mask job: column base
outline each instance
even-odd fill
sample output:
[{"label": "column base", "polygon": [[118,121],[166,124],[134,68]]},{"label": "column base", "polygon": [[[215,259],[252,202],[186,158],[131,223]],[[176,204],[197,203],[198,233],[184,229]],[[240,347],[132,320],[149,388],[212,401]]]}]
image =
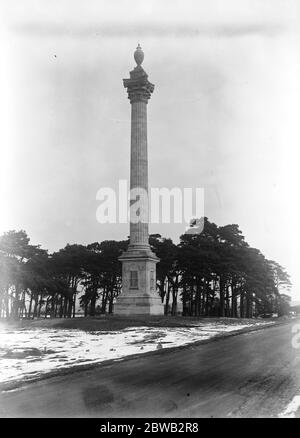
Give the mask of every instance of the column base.
[{"label": "column base", "polygon": [[118,297],[114,307],[114,314],[122,316],[133,316],[160,315],[164,315],[164,307],[159,296],[157,297],[153,297],[145,295],[132,295],[123,293]]},{"label": "column base", "polygon": [[[156,291],[156,264],[159,260],[155,254],[151,251],[150,246],[141,247],[131,246],[119,259],[122,263],[122,292],[117,298],[114,308],[114,314],[126,316],[135,315],[164,315],[164,306],[159,295]],[[137,279],[136,284],[132,282],[132,276]]]}]

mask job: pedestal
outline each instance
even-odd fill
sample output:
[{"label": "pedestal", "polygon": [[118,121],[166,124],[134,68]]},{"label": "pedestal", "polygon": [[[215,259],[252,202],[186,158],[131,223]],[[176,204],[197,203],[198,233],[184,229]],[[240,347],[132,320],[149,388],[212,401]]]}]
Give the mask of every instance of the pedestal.
[{"label": "pedestal", "polygon": [[164,308],[160,297],[156,291],[156,264],[159,260],[153,252],[148,248],[130,248],[118,259],[122,262],[122,292],[118,297],[114,307],[114,313],[120,315],[164,315]]}]

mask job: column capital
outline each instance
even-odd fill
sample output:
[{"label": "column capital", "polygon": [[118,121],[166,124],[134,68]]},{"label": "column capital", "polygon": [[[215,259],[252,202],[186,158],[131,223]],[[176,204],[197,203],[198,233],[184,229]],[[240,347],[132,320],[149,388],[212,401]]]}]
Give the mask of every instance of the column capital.
[{"label": "column capital", "polygon": [[127,88],[128,96],[131,103],[136,102],[143,102],[147,103],[150,98],[152,93],[154,89],[154,85],[148,81],[148,75],[141,66],[142,65],[137,65],[130,73],[130,79],[123,79],[123,83],[125,88]]}]

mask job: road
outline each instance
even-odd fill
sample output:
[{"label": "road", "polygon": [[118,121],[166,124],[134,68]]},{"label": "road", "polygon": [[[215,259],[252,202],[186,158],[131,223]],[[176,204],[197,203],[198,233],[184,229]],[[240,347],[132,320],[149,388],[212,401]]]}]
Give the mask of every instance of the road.
[{"label": "road", "polygon": [[[292,347],[292,324],[290,323],[249,333],[231,336],[204,344],[190,346],[169,351],[165,350],[112,364],[99,366],[85,371],[78,371],[67,375],[52,377],[29,384],[14,391],[0,393],[0,417],[163,417],[276,417],[283,411],[296,395],[300,395],[300,350]],[[300,414],[298,409],[296,416]]]}]

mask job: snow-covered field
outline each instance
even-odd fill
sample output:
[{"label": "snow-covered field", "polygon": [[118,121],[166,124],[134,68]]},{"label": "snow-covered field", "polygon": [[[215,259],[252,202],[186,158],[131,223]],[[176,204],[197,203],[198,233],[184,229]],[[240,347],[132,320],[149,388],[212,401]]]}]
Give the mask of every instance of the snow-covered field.
[{"label": "snow-covered field", "polygon": [[297,410],[299,413],[300,407],[300,395],[296,395],[293,399],[287,406],[284,410],[284,411],[279,414],[278,417],[281,418],[295,418],[296,416]]},{"label": "snow-covered field", "polygon": [[[21,329],[15,330],[0,328],[0,382],[5,382],[35,377],[47,372],[80,365],[102,362],[109,359],[117,360],[129,355],[144,353],[158,349],[179,346],[210,338],[219,334],[236,330],[240,330],[250,325],[227,325],[216,323],[207,323],[189,327],[175,327],[170,328],[164,327],[133,327],[117,331],[109,331],[87,332],[79,330],[53,329]],[[249,324],[254,325],[270,324],[270,322],[262,322],[258,324]]]}]

